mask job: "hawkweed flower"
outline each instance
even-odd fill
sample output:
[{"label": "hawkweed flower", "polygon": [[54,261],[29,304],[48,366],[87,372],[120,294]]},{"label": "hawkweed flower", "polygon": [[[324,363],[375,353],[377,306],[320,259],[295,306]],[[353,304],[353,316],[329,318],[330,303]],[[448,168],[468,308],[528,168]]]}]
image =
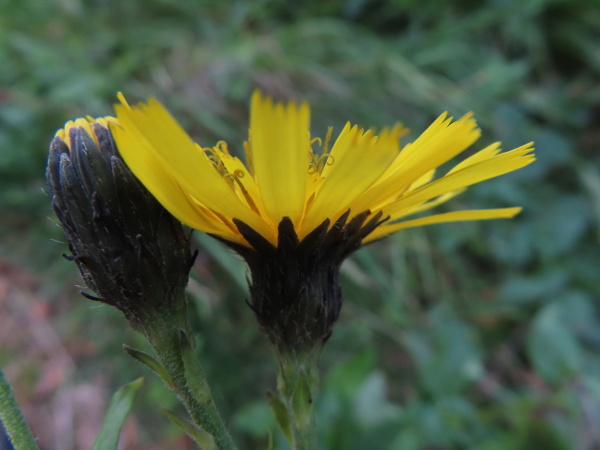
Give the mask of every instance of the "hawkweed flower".
[{"label": "hawkweed flower", "polygon": [[153,99],[132,107],[119,94],[120,104],[115,107],[119,123],[111,127],[124,160],[138,178],[166,209],[188,226],[208,233],[226,243],[244,257],[251,271],[251,307],[264,331],[279,349],[312,349],[326,341],[339,314],[342,301],[338,277],[340,265],[345,258],[360,247],[402,229],[436,223],[513,217],[520,211],[520,207],[461,211],[412,218],[417,214],[430,210],[461,193],[469,186],[523,167],[534,161],[532,143],[527,144],[508,152],[501,152],[499,142],[489,145],[456,165],[448,172],[436,178],[436,169],[465,150],[479,138],[480,131],[470,113],[455,121],[443,113],[415,141],[401,146],[399,139],[408,132],[399,124],[376,132],[347,124],[334,141],[331,128],[324,139],[310,137],[310,109],[306,103],[278,103],[256,91],[251,99],[249,136],[244,145],[246,163],[230,153],[224,141],[212,147],[202,147],[193,141],[159,102]]},{"label": "hawkweed flower", "polygon": [[136,330],[157,315],[168,316],[185,323],[185,305],[184,294],[192,259],[190,251],[190,234],[146,189],[133,175],[121,159],[108,124],[117,124],[115,117],[98,118],[83,118],[68,122],[63,129],[59,130],[51,144],[46,175],[52,198],[52,206],[66,234],[71,255],[66,256],[76,263],[87,285],[96,295],[83,294],[89,298],[101,301],[121,310]]}]

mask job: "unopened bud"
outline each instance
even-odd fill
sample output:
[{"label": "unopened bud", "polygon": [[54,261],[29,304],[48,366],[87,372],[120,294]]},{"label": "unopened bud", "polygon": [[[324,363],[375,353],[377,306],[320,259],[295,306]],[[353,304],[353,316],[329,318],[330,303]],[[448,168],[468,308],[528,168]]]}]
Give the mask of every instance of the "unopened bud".
[{"label": "unopened bud", "polygon": [[52,197],[53,208],[66,234],[71,255],[65,256],[76,263],[87,285],[98,297],[84,294],[88,298],[104,302],[121,310],[135,328],[157,312],[162,315],[176,315],[183,319],[185,311],[184,291],[193,259],[190,250],[190,232],[157,202],[134,176],[120,158],[108,124],[119,126],[115,118],[93,119],[89,118],[67,123],[64,129],[59,130],[51,144],[46,174]]}]

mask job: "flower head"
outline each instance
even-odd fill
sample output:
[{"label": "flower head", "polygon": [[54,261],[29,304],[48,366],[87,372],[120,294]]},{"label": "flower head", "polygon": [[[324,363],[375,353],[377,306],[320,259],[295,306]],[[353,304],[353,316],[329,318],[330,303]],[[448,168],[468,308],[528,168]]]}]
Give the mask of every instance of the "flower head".
[{"label": "flower head", "polygon": [[229,152],[224,141],[211,148],[204,148],[193,142],[168,112],[155,99],[130,108],[122,95],[116,110],[120,125],[112,127],[116,140],[128,166],[161,203],[179,219],[192,227],[244,246],[252,247],[234,222],[243,222],[272,244],[277,245],[279,224],[285,216],[292,221],[300,241],[327,220],[332,224],[349,211],[349,220],[366,212],[370,218],[380,213],[385,220],[362,240],[367,243],[403,228],[441,222],[513,217],[521,208],[511,208],[463,211],[408,220],[409,216],[433,208],[462,192],[470,185],[519,169],[534,161],[532,143],[501,154],[499,143],[492,144],[461,162],[443,176],[435,179],[435,169],[465,150],[479,138],[480,132],[471,113],[455,121],[444,113],[414,141],[401,147],[399,139],[405,132],[401,125],[375,132],[347,124],[333,143],[330,132],[324,142],[310,137],[310,109],[306,103],[276,103],[257,92],[252,96],[249,138],[245,144],[246,164]]},{"label": "flower head", "polygon": [[443,222],[513,217],[520,211],[519,207],[461,211],[410,219],[413,215],[432,209],[464,191],[468,186],[522,168],[535,160],[531,143],[502,154],[497,142],[465,159],[448,172],[436,178],[436,169],[462,152],[478,139],[480,131],[470,113],[455,121],[444,113],[412,143],[400,146],[400,138],[407,132],[400,124],[377,133],[347,124],[334,141],[330,129],[324,140],[310,137],[310,109],[306,103],[278,103],[256,91],[251,100],[249,137],[244,146],[246,164],[230,153],[224,141],[206,149],[193,142],[168,112],[154,99],[131,108],[120,94],[121,103],[115,107],[119,123],[111,127],[125,162],[148,189],[172,214],[186,224],[221,239],[237,250],[248,261],[252,274],[252,308],[272,340],[298,344],[326,339],[339,312],[342,299],[336,277],[342,260],[363,244],[379,239],[403,228]]},{"label": "flower head", "polygon": [[99,297],[85,296],[109,304],[121,310],[134,326],[142,325],[148,316],[154,313],[179,319],[185,325],[183,292],[186,285],[192,258],[190,251],[189,233],[148,192],[121,160],[107,124],[118,124],[114,117],[98,118],[83,118],[68,122],[63,129],[59,130],[51,144],[46,176],[52,197],[53,208],[66,234],[72,255],[67,258],[75,261],[86,283]]}]

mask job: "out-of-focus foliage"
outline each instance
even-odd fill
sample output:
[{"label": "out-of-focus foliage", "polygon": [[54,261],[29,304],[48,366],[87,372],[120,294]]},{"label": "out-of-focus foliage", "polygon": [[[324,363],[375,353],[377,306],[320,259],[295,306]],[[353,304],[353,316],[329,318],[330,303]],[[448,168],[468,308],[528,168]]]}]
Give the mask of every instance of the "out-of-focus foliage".
[{"label": "out-of-focus foliage", "polygon": [[[119,351],[119,344],[140,339],[123,331],[125,320],[105,307],[93,308],[71,288],[78,282],[75,267],[58,260],[65,247],[49,240],[62,240],[61,230],[44,218],[50,215],[49,200],[41,191],[47,147],[55,129],[74,116],[111,114],[116,91],[122,90],[131,100],[158,96],[204,146],[223,139],[239,152],[247,129],[248,98],[256,86],[279,98],[303,98],[312,103],[314,133],[323,135],[327,126],[341,127],[347,120],[371,127],[402,121],[417,134],[444,109],[457,116],[472,110],[485,132],[479,148],[497,138],[508,149],[530,140],[536,141],[538,161],[527,169],[481,185],[456,200],[449,208],[524,206],[524,211],[516,220],[444,225],[406,231],[357,253],[343,268],[346,302],[341,319],[323,355],[322,392],[317,401],[319,431],[324,448],[445,449],[593,448],[600,445],[600,330],[599,301],[600,131],[600,3],[596,0],[508,0],[425,2],[410,0],[333,0],[320,2],[156,0],[138,1],[84,0],[0,0],[0,256],[40,275],[57,316],[54,321],[65,340],[94,341],[97,352],[79,360],[81,378],[98,370],[110,373],[114,387],[144,372]],[[202,249],[190,289],[200,354],[233,432],[244,448],[260,448],[277,425],[265,401],[265,391],[275,386],[270,350],[246,305],[245,268],[229,251],[204,236],[197,236]],[[149,383],[135,409],[147,439],[175,432],[158,413],[151,417],[143,405],[172,407],[172,400],[159,384]],[[275,449],[284,448],[282,436],[275,432]],[[0,364],[16,356],[2,352]]]}]

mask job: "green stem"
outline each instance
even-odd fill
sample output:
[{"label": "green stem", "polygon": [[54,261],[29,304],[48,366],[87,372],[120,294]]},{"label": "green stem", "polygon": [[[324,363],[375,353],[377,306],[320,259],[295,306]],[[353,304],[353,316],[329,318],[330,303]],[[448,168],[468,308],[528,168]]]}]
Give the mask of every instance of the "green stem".
[{"label": "green stem", "polygon": [[278,367],[278,379],[277,383],[279,392],[282,398],[287,412],[292,442],[290,442],[294,450],[313,450],[317,448],[316,441],[316,427],[313,412],[313,401],[318,385],[318,362],[320,354],[320,348],[303,352],[293,351],[277,351]]},{"label": "green stem", "polygon": [[[146,334],[161,363],[167,371],[173,382],[174,391],[183,403],[195,424],[213,435],[218,450],[232,450],[236,448],[230,435],[218,411],[205,376],[199,368],[199,363],[195,363],[196,367],[186,369],[182,348],[180,331],[161,319],[158,323],[154,321],[151,326],[145,325]],[[191,376],[195,379],[187,379]]]},{"label": "green stem", "polygon": [[12,389],[5,376],[2,370],[0,370],[0,420],[3,424],[14,448],[21,450],[30,450],[39,449],[23,417],[20,409],[14,397]]}]

